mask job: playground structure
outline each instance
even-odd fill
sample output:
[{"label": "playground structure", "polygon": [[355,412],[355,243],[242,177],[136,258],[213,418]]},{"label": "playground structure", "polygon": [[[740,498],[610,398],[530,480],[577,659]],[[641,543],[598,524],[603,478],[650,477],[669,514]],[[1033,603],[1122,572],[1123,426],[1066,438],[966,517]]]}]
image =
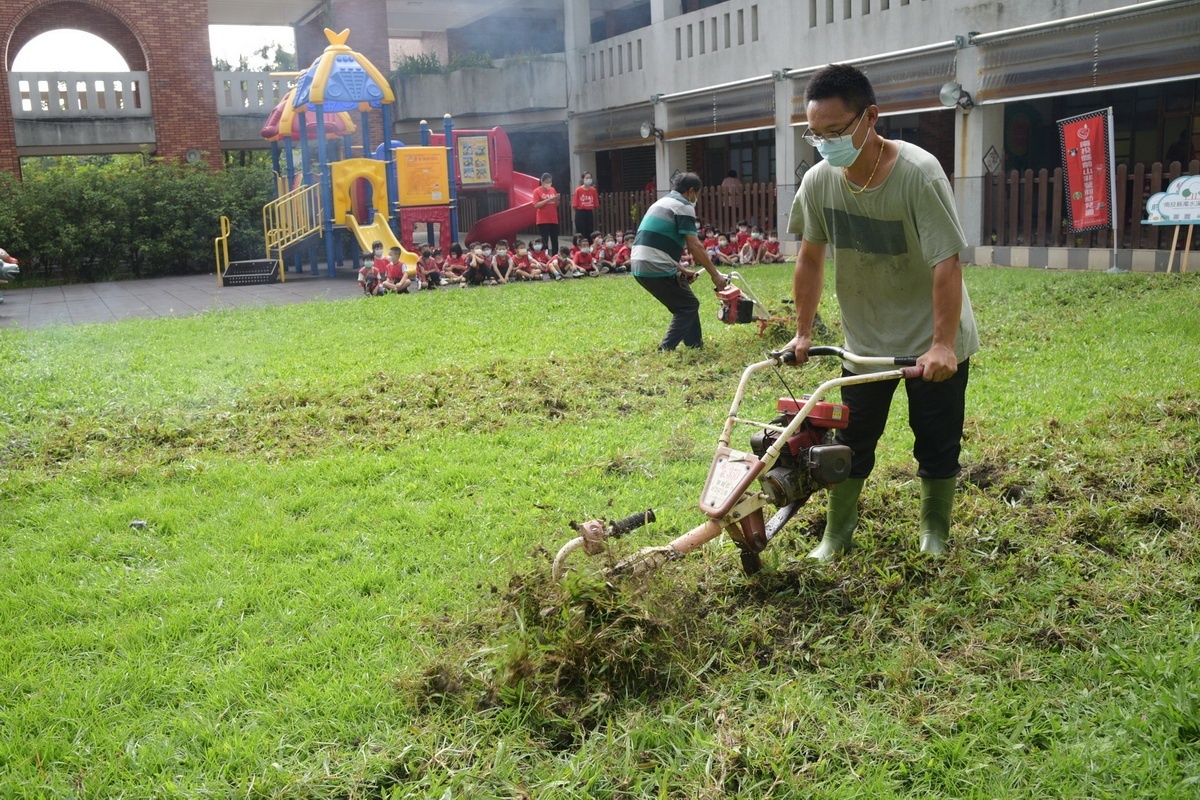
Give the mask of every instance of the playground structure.
[{"label": "playground structure", "polygon": [[[317,239],[322,239],[329,278],[342,260],[340,230],[348,231],[359,245],[350,257],[357,269],[360,253],[371,251],[373,242],[382,242],[385,248],[400,247],[402,261],[413,274],[417,260],[414,230],[424,224],[426,242],[447,247],[458,239],[457,195],[462,191],[504,191],[510,207],[478,221],[467,234],[466,241],[511,239],[535,223],[532,195],[540,180],[513,170],[512,146],[504,129],[454,130],[450,114],[444,116],[444,132],[435,135],[422,120],[419,147],[390,139],[393,93],[387,80],[366,58],[347,47],[349,28],[338,33],[325,29],[330,46],[304,71],[295,75],[297,83],[268,117],[261,134],[270,142],[278,196],[262,210],[266,258],[232,263],[228,260],[229,219],[221,217],[221,234],[215,241],[218,280],[225,286],[286,280],[286,258],[292,256],[295,271],[301,270],[301,253],[307,249],[314,274],[317,268]],[[372,151],[369,135],[369,112],[380,111],[385,140]]]}]

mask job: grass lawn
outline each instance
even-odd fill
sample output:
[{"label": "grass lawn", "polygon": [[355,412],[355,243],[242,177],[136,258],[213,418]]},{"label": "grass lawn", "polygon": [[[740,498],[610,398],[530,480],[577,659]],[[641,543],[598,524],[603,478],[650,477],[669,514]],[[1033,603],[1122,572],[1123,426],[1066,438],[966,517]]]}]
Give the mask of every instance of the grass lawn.
[{"label": "grass lawn", "polygon": [[[695,503],[740,371],[772,344],[749,326],[721,327],[711,292],[701,291],[707,343],[703,352],[654,353],[667,316],[631,279],[614,278],[216,312],[198,316],[0,334],[0,797],[599,798],[1188,798],[1200,795],[1200,377],[1200,281],[1193,275],[1118,275],[968,268],[966,278],[986,348],[972,362],[964,461],[950,558],[939,563],[916,557],[917,489],[901,392],[864,497],[857,551],[826,566],[804,560],[823,523],[823,500],[814,497],[764,555],[769,569],[745,579],[734,547],[722,541],[638,584],[607,585],[587,568],[557,587],[549,582],[549,557],[572,534],[569,522],[654,508],[659,522],[613,546],[618,556],[668,539],[702,520]],[[774,306],[790,292],[790,264],[750,270],[751,286]],[[784,374],[796,393],[817,385],[837,364],[817,363]],[[785,388],[764,378],[745,410],[761,420]],[[821,305],[831,343],[841,343],[831,287]]]}]

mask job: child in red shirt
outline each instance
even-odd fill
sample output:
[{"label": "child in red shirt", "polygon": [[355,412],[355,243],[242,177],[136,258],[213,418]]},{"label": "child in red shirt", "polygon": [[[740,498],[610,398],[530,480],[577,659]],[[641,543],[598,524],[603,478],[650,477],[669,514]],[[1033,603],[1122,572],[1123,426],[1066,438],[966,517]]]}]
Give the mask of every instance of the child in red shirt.
[{"label": "child in red shirt", "polygon": [[462,283],[467,269],[467,264],[461,246],[457,243],[453,243],[449,249],[449,254],[446,258],[443,265],[443,275],[446,280],[451,283]]},{"label": "child in red shirt", "polygon": [[740,251],[747,241],[751,239],[751,234],[748,223],[743,220],[739,220],[735,243],[735,250]]},{"label": "child in red shirt", "polygon": [[512,259],[508,254],[508,240],[501,239],[497,243],[496,253],[491,262],[492,268],[501,284],[507,283],[514,276]]},{"label": "child in red shirt", "polygon": [[601,240],[598,236],[596,241],[593,245],[593,252],[597,268],[600,273],[607,273],[612,272],[615,268],[614,259],[616,251],[615,239],[611,236],[607,236]]},{"label": "child in red shirt", "polygon": [[563,277],[582,277],[583,273],[576,269],[573,262],[573,256],[570,248],[566,246],[562,246],[558,254],[549,260],[547,267],[552,271],[558,271]]},{"label": "child in red shirt", "polygon": [[363,254],[363,265],[358,272],[358,283],[367,296],[378,296],[386,293],[386,290],[381,287],[381,279],[375,268],[372,254]]},{"label": "child in red shirt", "polygon": [[467,256],[467,271],[465,275],[468,285],[493,285],[497,283],[495,273],[492,267],[491,247],[475,241],[470,246],[470,251]]},{"label": "child in red shirt", "polygon": [[625,235],[623,244],[617,248],[613,258],[614,270],[619,273],[626,272],[630,270],[631,252],[635,236],[627,234]]},{"label": "child in red shirt", "polygon": [[382,285],[386,290],[398,293],[409,292],[416,292],[419,288],[419,283],[414,284],[413,280],[408,275],[406,265],[401,262],[401,252],[399,247],[392,247],[389,252],[389,257],[386,268],[387,276]]},{"label": "child in red shirt", "polygon": [[535,240],[532,244],[532,249],[529,255],[531,262],[536,262],[543,270],[556,254],[548,252],[544,249],[544,246],[540,240]]},{"label": "child in red shirt", "polygon": [[421,254],[416,267],[416,274],[421,288],[432,290],[437,288],[441,283],[441,274],[438,268],[432,252],[427,245],[421,248]]},{"label": "child in red shirt", "polygon": [[741,247],[739,250],[739,262],[744,265],[752,265],[760,263],[760,253],[763,245],[762,232],[756,225],[751,231],[750,236]]},{"label": "child in red shirt", "polygon": [[530,259],[526,243],[519,240],[515,242],[516,254],[512,259],[513,272],[516,278],[522,280],[534,280],[542,276],[541,267]]},{"label": "child in red shirt", "polygon": [[594,276],[598,274],[594,258],[592,254],[592,248],[586,240],[583,240],[573,257],[572,262],[578,274],[575,276],[590,275]]},{"label": "child in red shirt", "polygon": [[717,246],[711,257],[714,264],[728,266],[737,264],[737,250],[726,234],[719,234]]},{"label": "child in red shirt", "polygon": [[780,244],[775,231],[770,231],[761,251],[760,252],[760,263],[781,263],[787,260],[785,256],[780,252]]}]

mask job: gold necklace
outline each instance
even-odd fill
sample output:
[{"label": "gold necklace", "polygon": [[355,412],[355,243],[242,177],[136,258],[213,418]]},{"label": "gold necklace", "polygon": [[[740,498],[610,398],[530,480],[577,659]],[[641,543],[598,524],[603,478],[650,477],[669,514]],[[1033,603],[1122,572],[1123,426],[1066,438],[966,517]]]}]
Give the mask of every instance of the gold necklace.
[{"label": "gold necklace", "polygon": [[847,176],[847,168],[843,168],[843,177],[849,191],[854,195],[858,195],[866,191],[874,177],[881,161],[886,144],[886,140],[881,140],[881,144],[880,151],[873,169],[867,181],[862,188],[856,191],[850,182]]}]

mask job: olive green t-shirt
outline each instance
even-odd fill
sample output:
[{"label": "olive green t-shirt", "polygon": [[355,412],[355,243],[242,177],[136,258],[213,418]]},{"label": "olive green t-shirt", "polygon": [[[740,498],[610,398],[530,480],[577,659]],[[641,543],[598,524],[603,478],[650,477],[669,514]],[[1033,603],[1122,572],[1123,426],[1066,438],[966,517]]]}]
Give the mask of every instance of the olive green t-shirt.
[{"label": "olive green t-shirt", "polygon": [[[914,145],[898,140],[899,154],[885,181],[858,194],[851,193],[841,170],[821,161],[806,173],[791,208],[788,230],[810,242],[828,246],[835,264],[835,284],[848,351],[865,356],[917,356],[929,350],[933,335],[933,267],[967,247],[957,215],[949,182],[935,157]],[[968,294],[964,285],[955,352],[960,363],[979,350],[979,339]],[[859,373],[889,369],[846,364],[847,368]]]}]

